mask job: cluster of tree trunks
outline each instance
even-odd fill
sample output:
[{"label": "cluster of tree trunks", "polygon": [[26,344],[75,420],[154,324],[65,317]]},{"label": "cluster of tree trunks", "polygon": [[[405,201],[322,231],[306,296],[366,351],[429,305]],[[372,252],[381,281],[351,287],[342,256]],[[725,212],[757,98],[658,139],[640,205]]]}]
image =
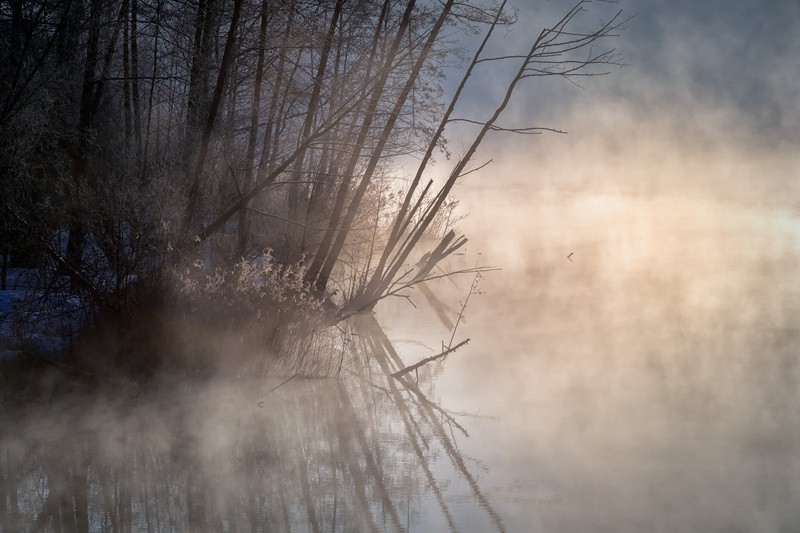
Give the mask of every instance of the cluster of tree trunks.
[{"label": "cluster of tree trunks", "polygon": [[[504,4],[445,1],[430,4],[411,0],[13,0],[0,5],[0,171],[3,183],[1,244],[4,283],[9,264],[49,270],[54,280],[93,305],[125,306],[126,289],[136,281],[159,278],[166,269],[201,260],[206,268],[223,269],[269,250],[285,265],[302,264],[307,282],[320,295],[340,292],[343,315],[365,309],[399,288],[424,280],[437,263],[467,242],[450,230],[415,269],[406,266],[460,177],[466,173],[480,143],[491,132],[539,133],[546,128],[507,129],[497,124],[520,81],[531,77],[596,75],[597,67],[619,62],[613,50],[595,46],[622,26],[619,14],[585,32],[574,26],[588,1],[583,0],[532,38],[529,49],[513,56],[485,57],[495,27],[513,22]],[[455,115],[461,93],[478,69],[489,69],[498,61],[518,64],[504,95],[484,117],[466,118]],[[442,105],[441,68],[458,50],[446,36],[455,30],[483,28],[484,36],[447,105]],[[459,120],[475,124],[475,135],[442,184],[423,179],[435,152],[443,144],[447,125]],[[392,179],[392,161],[409,154],[420,160],[410,184]]]}]

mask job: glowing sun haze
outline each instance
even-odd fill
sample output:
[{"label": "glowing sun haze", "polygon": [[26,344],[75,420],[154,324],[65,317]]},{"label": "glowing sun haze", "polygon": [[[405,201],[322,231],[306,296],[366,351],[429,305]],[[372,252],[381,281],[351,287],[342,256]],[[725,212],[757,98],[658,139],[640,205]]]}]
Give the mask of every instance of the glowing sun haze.
[{"label": "glowing sun haze", "polygon": [[[545,239],[558,226],[530,233],[545,204],[555,198],[594,195],[663,200],[628,212],[626,224],[647,224],[659,219],[667,232],[670,212],[682,205],[708,222],[710,217],[730,217],[749,209],[795,211],[800,193],[800,153],[797,149],[800,136],[800,2],[716,1],[705,2],[628,0],[617,4],[591,3],[580,20],[583,29],[591,29],[620,9],[634,17],[618,38],[597,45],[616,48],[629,66],[609,69],[610,75],[579,79],[581,89],[561,79],[526,79],[500,123],[513,127],[542,126],[567,131],[566,135],[547,132],[539,136],[496,134],[482,146],[475,159],[475,166],[492,159],[492,165],[463,179],[456,193],[470,217],[462,226],[476,243],[502,254],[495,261],[516,264],[526,261],[526,246],[518,241]],[[518,23],[502,37],[494,52],[519,51],[530,37],[562,15],[572,2],[517,2]],[[486,102],[495,97],[505,78],[501,73],[476,78],[459,112],[477,119],[486,114]],[[559,210],[551,222],[562,225],[584,224],[568,217],[591,217],[586,205]],[[670,210],[655,217],[641,216],[648,208]],[[783,224],[789,218],[777,215],[766,224]],[[458,137],[450,143],[456,157],[460,147]],[[501,219],[508,223],[502,231],[496,223]]]},{"label": "glowing sun haze", "polygon": [[[568,132],[566,136],[547,133],[537,138],[495,134],[481,151],[485,158],[495,159],[494,167],[477,179],[464,180],[465,186],[492,186],[519,180],[552,187],[603,189],[607,183],[627,192],[696,192],[701,190],[724,197],[752,196],[752,190],[740,191],[742,176],[748,176],[754,189],[769,195],[786,196],[784,186],[795,188],[798,160],[795,149],[800,137],[800,39],[800,2],[719,1],[701,2],[629,0],[619,4],[591,3],[581,18],[582,29],[591,29],[620,9],[634,17],[618,38],[596,45],[616,48],[630,66],[610,69],[608,76],[579,79],[583,90],[562,79],[529,79],[521,85],[502,121],[503,125],[552,127]],[[564,12],[572,2],[518,3],[518,23],[499,39],[498,52],[524,49],[526,41]],[[476,76],[461,111],[478,119],[504,82],[503,72]],[[553,165],[562,166],[556,174]]]}]

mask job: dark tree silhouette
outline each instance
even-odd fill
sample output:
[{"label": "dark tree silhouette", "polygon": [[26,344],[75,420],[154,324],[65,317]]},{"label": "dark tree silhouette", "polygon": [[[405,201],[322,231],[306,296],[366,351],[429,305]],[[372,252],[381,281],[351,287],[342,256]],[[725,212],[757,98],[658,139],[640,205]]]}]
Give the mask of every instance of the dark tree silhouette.
[{"label": "dark tree silhouette", "polygon": [[[0,4],[0,170],[3,180],[3,226],[0,235],[3,284],[9,268],[31,267],[42,276],[23,314],[29,318],[65,313],[64,300],[87,319],[106,309],[118,313],[150,304],[155,293],[169,294],[190,264],[192,275],[234,277],[265,259],[291,279],[303,302],[316,301],[336,320],[373,306],[378,300],[428,278],[436,264],[467,242],[451,228],[443,228],[438,242],[424,243],[458,179],[465,174],[483,140],[491,133],[540,133],[548,128],[505,128],[499,124],[504,111],[524,80],[541,76],[576,77],[597,75],[620,62],[612,47],[601,47],[626,22],[618,12],[588,32],[580,28],[590,0],[581,1],[531,39],[528,49],[517,55],[486,57],[497,27],[514,23],[504,2],[333,1],[205,0],[181,1],[15,0]],[[485,117],[457,117],[456,110],[464,88],[501,62],[518,64],[502,97]],[[443,146],[448,126],[458,121],[474,124],[476,133],[439,188],[424,177],[437,148]],[[483,30],[485,34],[449,101],[442,102],[442,66],[461,51],[448,34]],[[420,160],[411,182],[403,188],[392,176],[392,162],[406,154]],[[413,267],[411,257],[425,243],[430,252]],[[261,306],[281,308],[287,304],[268,299]]]}]

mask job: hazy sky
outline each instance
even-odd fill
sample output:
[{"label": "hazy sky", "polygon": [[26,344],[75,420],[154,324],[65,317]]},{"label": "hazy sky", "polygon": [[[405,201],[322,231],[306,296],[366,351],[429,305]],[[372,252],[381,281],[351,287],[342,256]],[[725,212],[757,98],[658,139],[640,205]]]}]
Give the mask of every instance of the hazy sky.
[{"label": "hazy sky", "polygon": [[634,83],[626,84],[627,73],[620,77],[621,94],[636,94],[642,79],[649,79],[662,85],[662,93],[678,99],[683,92],[689,91],[697,99],[707,103],[733,107],[749,122],[744,126],[754,128],[768,137],[777,133],[791,141],[799,141],[800,95],[800,41],[797,30],[800,19],[800,3],[790,0],[782,0],[767,2],[747,0],[693,2],[686,0],[656,2],[644,0],[625,1],[625,7],[638,15],[621,39],[626,56],[630,58]]},{"label": "hazy sky", "polygon": [[[629,66],[613,70],[609,76],[582,80],[583,90],[559,79],[533,79],[520,88],[502,123],[556,127],[568,131],[567,136],[548,134],[539,137],[504,135],[494,137],[485,144],[475,163],[493,158],[494,164],[462,186],[470,189],[525,183],[546,189],[585,190],[641,194],[700,195],[725,200],[790,205],[800,194],[797,177],[800,167],[800,157],[796,156],[800,128],[800,1],[717,0],[698,2],[687,0],[624,0],[615,6],[595,1],[581,20],[584,28],[591,28],[618,10],[634,17],[619,38],[608,42],[622,54]],[[555,0],[517,3],[519,22],[498,44],[505,50],[523,49],[526,41],[565,12],[574,2]],[[484,72],[462,111],[480,113],[488,98],[502,90],[502,75]],[[451,145],[458,156],[457,139]]]}]

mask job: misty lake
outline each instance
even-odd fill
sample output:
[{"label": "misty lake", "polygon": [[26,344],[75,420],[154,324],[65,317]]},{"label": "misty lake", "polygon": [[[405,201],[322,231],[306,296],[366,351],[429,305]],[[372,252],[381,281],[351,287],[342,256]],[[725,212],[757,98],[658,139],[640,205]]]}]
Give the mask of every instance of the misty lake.
[{"label": "misty lake", "polygon": [[[0,412],[0,531],[396,531],[800,531],[800,423],[797,418],[800,332],[800,222],[791,209],[726,204],[700,198],[525,194],[513,188],[494,192],[493,208],[473,212],[463,228],[471,240],[465,255],[450,259],[451,269],[496,264],[504,270],[484,274],[480,295],[472,295],[454,339],[472,341],[446,358],[396,380],[390,372],[442,351],[472,281],[471,277],[442,279],[410,294],[414,307],[402,298],[382,302],[373,316],[355,320],[349,341],[336,348],[360,373],[336,379],[235,379],[172,386],[144,394],[125,386],[101,398],[77,396]],[[464,192],[466,205],[487,193],[476,189]]]}]

